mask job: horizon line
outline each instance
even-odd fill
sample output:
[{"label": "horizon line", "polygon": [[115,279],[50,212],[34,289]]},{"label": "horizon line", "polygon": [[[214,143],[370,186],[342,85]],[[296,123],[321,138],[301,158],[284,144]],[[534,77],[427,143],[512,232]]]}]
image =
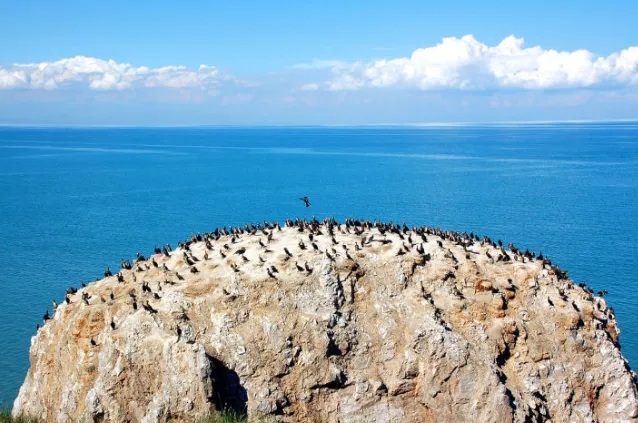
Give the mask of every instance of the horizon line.
[{"label": "horizon line", "polygon": [[355,124],[204,124],[176,124],[172,125],[150,124],[146,125],[128,124],[73,124],[63,123],[59,124],[39,123],[6,123],[0,122],[0,127],[33,128],[155,128],[325,128],[398,127],[426,128],[437,127],[460,127],[483,126],[512,125],[520,126],[529,125],[572,124],[619,123],[638,123],[638,118],[627,118],[625,119],[576,119],[560,120],[500,121],[477,122],[465,121],[433,122],[381,123]]}]

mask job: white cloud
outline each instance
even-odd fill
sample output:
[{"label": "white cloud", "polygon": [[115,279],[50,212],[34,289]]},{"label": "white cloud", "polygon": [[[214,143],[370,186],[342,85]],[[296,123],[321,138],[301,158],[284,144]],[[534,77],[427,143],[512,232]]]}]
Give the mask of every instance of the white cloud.
[{"label": "white cloud", "polygon": [[340,60],[318,60],[316,59],[309,63],[301,63],[291,66],[295,69],[317,69],[336,68],[348,66],[348,63]]},{"label": "white cloud", "polygon": [[320,85],[315,83],[310,83],[302,86],[301,89],[303,91],[316,91],[320,89]]},{"label": "white cloud", "polygon": [[107,61],[91,57],[78,56],[71,58],[63,59],[53,62],[45,62],[34,64],[16,64],[8,66],[0,66],[0,89],[24,88],[41,89],[55,89],[74,83],[83,84],[94,90],[123,90],[139,87],[197,88],[213,92],[222,82],[230,81],[242,86],[250,86],[248,82],[236,80],[230,75],[223,74],[214,66],[201,65],[197,70],[191,70],[183,66],[169,66],[157,68],[151,68],[143,66],[135,67],[129,64],[119,63],[112,60]]},{"label": "white cloud", "polygon": [[489,46],[476,40],[471,34],[460,38],[445,38],[435,46],[415,50],[411,56],[367,63],[356,62],[347,65],[340,62],[331,68],[333,77],[322,84],[322,88],[330,90],[354,90],[366,87],[379,87],[400,86],[428,90],[447,89],[478,90],[500,88],[531,89],[574,88],[601,86],[638,85],[638,47],[631,47],[605,57],[598,56],[586,50],[566,51],[546,50],[538,46],[525,48],[523,39],[510,36],[495,46]]}]

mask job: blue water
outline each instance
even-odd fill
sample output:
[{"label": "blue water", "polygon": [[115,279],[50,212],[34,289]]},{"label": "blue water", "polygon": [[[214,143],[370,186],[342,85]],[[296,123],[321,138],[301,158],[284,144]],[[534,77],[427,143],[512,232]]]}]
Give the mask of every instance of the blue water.
[{"label": "blue water", "polygon": [[[428,225],[489,235],[548,255],[577,281],[609,291],[608,299],[620,321],[622,350],[634,368],[638,368],[638,274],[636,269],[638,228],[638,123],[600,123],[422,128],[190,128],[161,129],[135,128],[82,129],[76,128],[0,128],[0,297],[0,404],[11,404],[28,369],[28,349],[37,324],[53,298],[61,302],[65,288],[98,278],[107,265],[113,269],[136,252],[150,253],[154,244],[178,241],[197,231],[208,231],[218,226],[299,217],[352,216]],[[307,210],[297,197],[308,194],[313,205]]]}]

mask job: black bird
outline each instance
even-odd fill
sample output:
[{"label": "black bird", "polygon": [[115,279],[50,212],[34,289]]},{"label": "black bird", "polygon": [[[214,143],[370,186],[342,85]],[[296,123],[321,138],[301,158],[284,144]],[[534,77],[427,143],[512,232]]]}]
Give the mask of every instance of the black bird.
[{"label": "black bird", "polygon": [[109,296],[110,298],[110,300],[114,300],[114,295],[113,291],[111,291]]},{"label": "black bird", "polygon": [[147,311],[152,314],[155,314],[159,312],[151,306],[148,302],[148,301],[144,304],[142,304],[142,307]]},{"label": "black bird", "polygon": [[287,256],[291,257],[293,256],[290,252],[285,246],[284,248],[284,252],[285,252]]},{"label": "black bird", "polygon": [[115,331],[116,327],[115,323],[113,319],[111,319],[110,326],[113,331],[114,329]]},{"label": "black bird", "polygon": [[90,339],[90,343],[92,347],[93,347],[97,346],[97,344],[93,338],[92,336]]},{"label": "black bird", "polygon": [[270,270],[274,273],[279,273],[275,266],[274,265],[270,267]]},{"label": "black bird", "polygon": [[50,316],[48,310],[46,310],[46,312],[43,317],[43,319],[42,317],[43,323],[47,323],[45,322],[50,319]]},{"label": "black bird", "polygon": [[305,269],[308,273],[309,274],[313,273],[312,272],[312,267],[311,269],[306,261],[304,266],[305,268]]},{"label": "black bird", "polygon": [[304,272],[304,268],[301,266],[296,262],[295,263],[296,267],[299,272]]},{"label": "black bird", "polygon": [[309,201],[309,198],[306,196],[299,198],[299,200],[304,201],[306,207],[309,207],[311,205]]}]

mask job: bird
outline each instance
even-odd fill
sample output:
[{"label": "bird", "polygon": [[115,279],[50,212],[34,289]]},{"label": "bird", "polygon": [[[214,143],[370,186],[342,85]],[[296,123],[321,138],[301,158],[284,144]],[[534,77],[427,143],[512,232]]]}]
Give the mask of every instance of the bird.
[{"label": "bird", "polygon": [[309,207],[311,205],[309,201],[309,198],[306,196],[299,198],[299,200],[304,201],[306,207]]},{"label": "bird", "polygon": [[97,345],[97,344],[92,336],[90,339],[90,343],[92,347],[98,346]]}]

